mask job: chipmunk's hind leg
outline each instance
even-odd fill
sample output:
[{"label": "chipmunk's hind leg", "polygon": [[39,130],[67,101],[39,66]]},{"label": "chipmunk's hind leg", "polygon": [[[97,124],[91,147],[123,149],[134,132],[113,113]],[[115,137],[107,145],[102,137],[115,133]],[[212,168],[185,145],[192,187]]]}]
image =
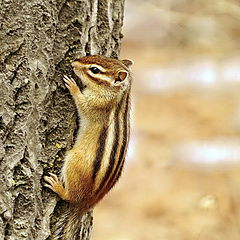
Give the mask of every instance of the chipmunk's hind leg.
[{"label": "chipmunk's hind leg", "polygon": [[45,186],[49,188],[59,195],[59,197],[63,199],[64,200],[68,201],[69,199],[67,190],[65,189],[62,182],[58,179],[57,175],[53,174],[54,173],[49,173],[50,177],[46,176],[44,176],[44,180],[49,184],[45,184]]}]

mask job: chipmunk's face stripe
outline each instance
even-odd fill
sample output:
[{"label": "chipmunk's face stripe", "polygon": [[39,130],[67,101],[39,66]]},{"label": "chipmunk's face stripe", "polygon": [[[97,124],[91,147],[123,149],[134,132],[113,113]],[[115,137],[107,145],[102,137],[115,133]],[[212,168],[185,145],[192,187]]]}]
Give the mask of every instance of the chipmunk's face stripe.
[{"label": "chipmunk's face stripe", "polygon": [[98,148],[96,152],[96,156],[93,165],[93,173],[92,178],[93,182],[95,182],[98,172],[101,166],[102,161],[104,153],[107,136],[107,132],[108,128],[107,126],[104,126],[101,131],[98,141]]},{"label": "chipmunk's face stripe", "polygon": [[111,86],[111,83],[107,81],[103,80],[98,77],[95,76],[95,77],[89,74],[87,74],[87,78],[88,77],[90,81],[95,82],[95,83],[100,85]]},{"label": "chipmunk's face stripe", "polygon": [[118,105],[115,111],[114,122],[114,132],[115,132],[112,149],[110,155],[109,164],[108,162],[108,167],[104,176],[97,190],[96,189],[96,194],[100,193],[101,190],[103,190],[103,188],[106,182],[108,181],[109,177],[110,176],[115,165],[115,163],[117,151],[119,147],[119,138],[120,134],[119,127],[119,116],[121,109],[121,108],[123,101],[123,97],[121,101]]},{"label": "chipmunk's face stripe", "polygon": [[95,73],[92,73],[89,69],[87,72],[87,75],[93,77],[91,78],[96,80],[94,81],[100,81],[98,80],[110,82],[112,81],[112,78],[103,73],[93,74]]}]

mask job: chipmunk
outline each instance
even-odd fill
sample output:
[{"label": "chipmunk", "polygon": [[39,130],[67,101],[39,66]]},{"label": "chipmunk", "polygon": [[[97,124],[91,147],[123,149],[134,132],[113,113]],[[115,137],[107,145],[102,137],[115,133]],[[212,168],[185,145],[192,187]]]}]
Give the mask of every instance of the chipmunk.
[{"label": "chipmunk", "polygon": [[63,166],[61,180],[54,173],[49,173],[50,176],[45,176],[44,179],[47,183],[47,187],[51,189],[56,193],[64,200],[69,202],[72,208],[71,213],[68,213],[69,217],[68,222],[63,232],[63,239],[69,240],[73,240],[76,234],[78,222],[80,225],[81,216],[88,210],[95,206],[114,185],[118,180],[122,171],[128,143],[129,135],[129,120],[130,94],[132,78],[129,67],[134,63],[130,60],[119,60],[102,56],[94,55],[75,59],[71,64],[76,75],[85,87],[84,89],[80,89],[74,79],[66,76],[63,79],[75,102],[80,119],[80,126],[74,147],[66,153]]}]

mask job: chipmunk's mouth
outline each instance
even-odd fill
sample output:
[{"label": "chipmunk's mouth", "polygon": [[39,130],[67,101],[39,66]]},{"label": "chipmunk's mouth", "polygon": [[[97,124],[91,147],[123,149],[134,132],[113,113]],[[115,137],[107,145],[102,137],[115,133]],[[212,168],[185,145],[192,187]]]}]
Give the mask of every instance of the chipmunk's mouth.
[{"label": "chipmunk's mouth", "polygon": [[82,79],[81,81],[81,77],[80,77],[75,73],[74,68],[71,75],[72,77],[75,81],[81,92],[85,91],[84,90],[87,86],[83,84]]},{"label": "chipmunk's mouth", "polygon": [[83,92],[86,87],[87,87],[83,82],[81,78],[82,78],[81,73],[82,72],[78,70],[79,64],[78,60],[77,59],[72,61],[71,60],[72,70],[72,74],[71,74],[73,78],[77,84],[81,92]]}]

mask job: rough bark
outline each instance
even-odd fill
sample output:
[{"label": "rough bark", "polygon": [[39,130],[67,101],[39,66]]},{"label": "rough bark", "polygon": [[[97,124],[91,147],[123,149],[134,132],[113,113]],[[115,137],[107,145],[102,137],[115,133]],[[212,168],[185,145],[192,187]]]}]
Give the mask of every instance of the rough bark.
[{"label": "rough bark", "polygon": [[[58,216],[64,211],[64,203],[60,201],[53,192],[43,187],[43,175],[49,171],[59,174],[62,164],[65,151],[70,148],[73,143],[77,127],[77,117],[75,107],[69,93],[64,86],[62,80],[63,74],[71,74],[71,68],[68,62],[75,57],[90,54],[99,54],[116,57],[118,56],[120,43],[124,0],[34,0],[30,1],[16,0],[1,0],[0,5],[0,82],[0,176],[0,239],[8,240],[37,239],[51,239],[50,230],[58,220]],[[84,216],[82,236],[78,239],[89,239],[92,226],[92,214],[90,212]]]}]

